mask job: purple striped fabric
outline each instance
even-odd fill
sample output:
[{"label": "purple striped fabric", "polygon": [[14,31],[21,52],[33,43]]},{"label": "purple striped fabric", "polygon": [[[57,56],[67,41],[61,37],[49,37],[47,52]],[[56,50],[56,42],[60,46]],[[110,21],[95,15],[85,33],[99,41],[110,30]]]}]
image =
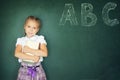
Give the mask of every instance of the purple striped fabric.
[{"label": "purple striped fabric", "polygon": [[22,68],[21,66],[18,73],[18,77],[17,80],[46,80],[46,76],[41,64],[37,67],[34,68],[35,71],[33,72],[35,72],[34,75],[34,76],[31,74],[29,74],[30,71],[28,67],[26,67],[28,66],[24,64],[23,66],[22,64]]}]

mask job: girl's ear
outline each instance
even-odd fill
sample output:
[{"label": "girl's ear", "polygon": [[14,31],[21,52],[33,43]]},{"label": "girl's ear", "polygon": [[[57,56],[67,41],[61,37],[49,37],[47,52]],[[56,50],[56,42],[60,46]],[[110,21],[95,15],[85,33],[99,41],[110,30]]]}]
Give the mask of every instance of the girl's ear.
[{"label": "girl's ear", "polygon": [[38,28],[37,33],[38,33],[40,28]]},{"label": "girl's ear", "polygon": [[24,24],[24,28],[25,30],[25,26]]}]

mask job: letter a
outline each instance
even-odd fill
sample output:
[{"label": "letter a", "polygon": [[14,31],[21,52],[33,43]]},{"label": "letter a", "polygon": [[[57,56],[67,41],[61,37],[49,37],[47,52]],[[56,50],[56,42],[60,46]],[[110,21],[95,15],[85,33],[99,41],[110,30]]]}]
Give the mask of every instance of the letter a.
[{"label": "letter a", "polygon": [[65,7],[61,18],[59,23],[60,25],[64,25],[67,21],[70,22],[71,25],[78,25],[78,22],[76,18],[74,9],[73,4],[65,4]]}]

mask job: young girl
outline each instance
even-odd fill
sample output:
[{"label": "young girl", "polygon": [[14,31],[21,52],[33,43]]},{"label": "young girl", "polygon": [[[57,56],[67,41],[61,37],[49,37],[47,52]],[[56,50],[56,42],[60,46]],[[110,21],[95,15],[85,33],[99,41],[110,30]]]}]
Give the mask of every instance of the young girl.
[{"label": "young girl", "polygon": [[[46,76],[41,64],[42,60],[43,62],[43,57],[47,57],[48,53],[46,45],[48,44],[46,42],[43,35],[37,36],[39,35],[36,35],[40,28],[41,24],[40,20],[39,19],[39,18],[32,16],[28,16],[26,20],[25,21],[24,27],[25,35],[26,36],[17,39],[17,41],[15,51],[15,58],[16,56],[19,60],[19,61],[21,64],[19,71],[17,80],[46,80]],[[38,49],[34,49],[29,46],[26,45],[27,41],[28,41],[30,40],[39,44],[40,45],[36,48]],[[30,53],[31,54],[26,54],[26,53]]]}]

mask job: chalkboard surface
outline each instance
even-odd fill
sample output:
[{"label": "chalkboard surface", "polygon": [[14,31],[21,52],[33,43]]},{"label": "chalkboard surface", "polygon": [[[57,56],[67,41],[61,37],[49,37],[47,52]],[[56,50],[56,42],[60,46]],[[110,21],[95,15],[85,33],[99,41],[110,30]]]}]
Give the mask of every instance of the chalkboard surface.
[{"label": "chalkboard surface", "polygon": [[46,71],[47,80],[120,80],[120,1],[118,0],[1,0],[0,3],[0,79],[3,80],[16,80],[20,64],[18,63],[17,58],[14,57],[14,53],[15,45],[17,38],[20,37],[24,36],[24,32],[23,25],[26,17],[30,15],[33,15],[39,17],[42,21],[42,27],[38,35],[44,35],[47,42],[47,45],[49,53],[48,57],[43,59],[45,60],[42,62],[45,73]]}]

